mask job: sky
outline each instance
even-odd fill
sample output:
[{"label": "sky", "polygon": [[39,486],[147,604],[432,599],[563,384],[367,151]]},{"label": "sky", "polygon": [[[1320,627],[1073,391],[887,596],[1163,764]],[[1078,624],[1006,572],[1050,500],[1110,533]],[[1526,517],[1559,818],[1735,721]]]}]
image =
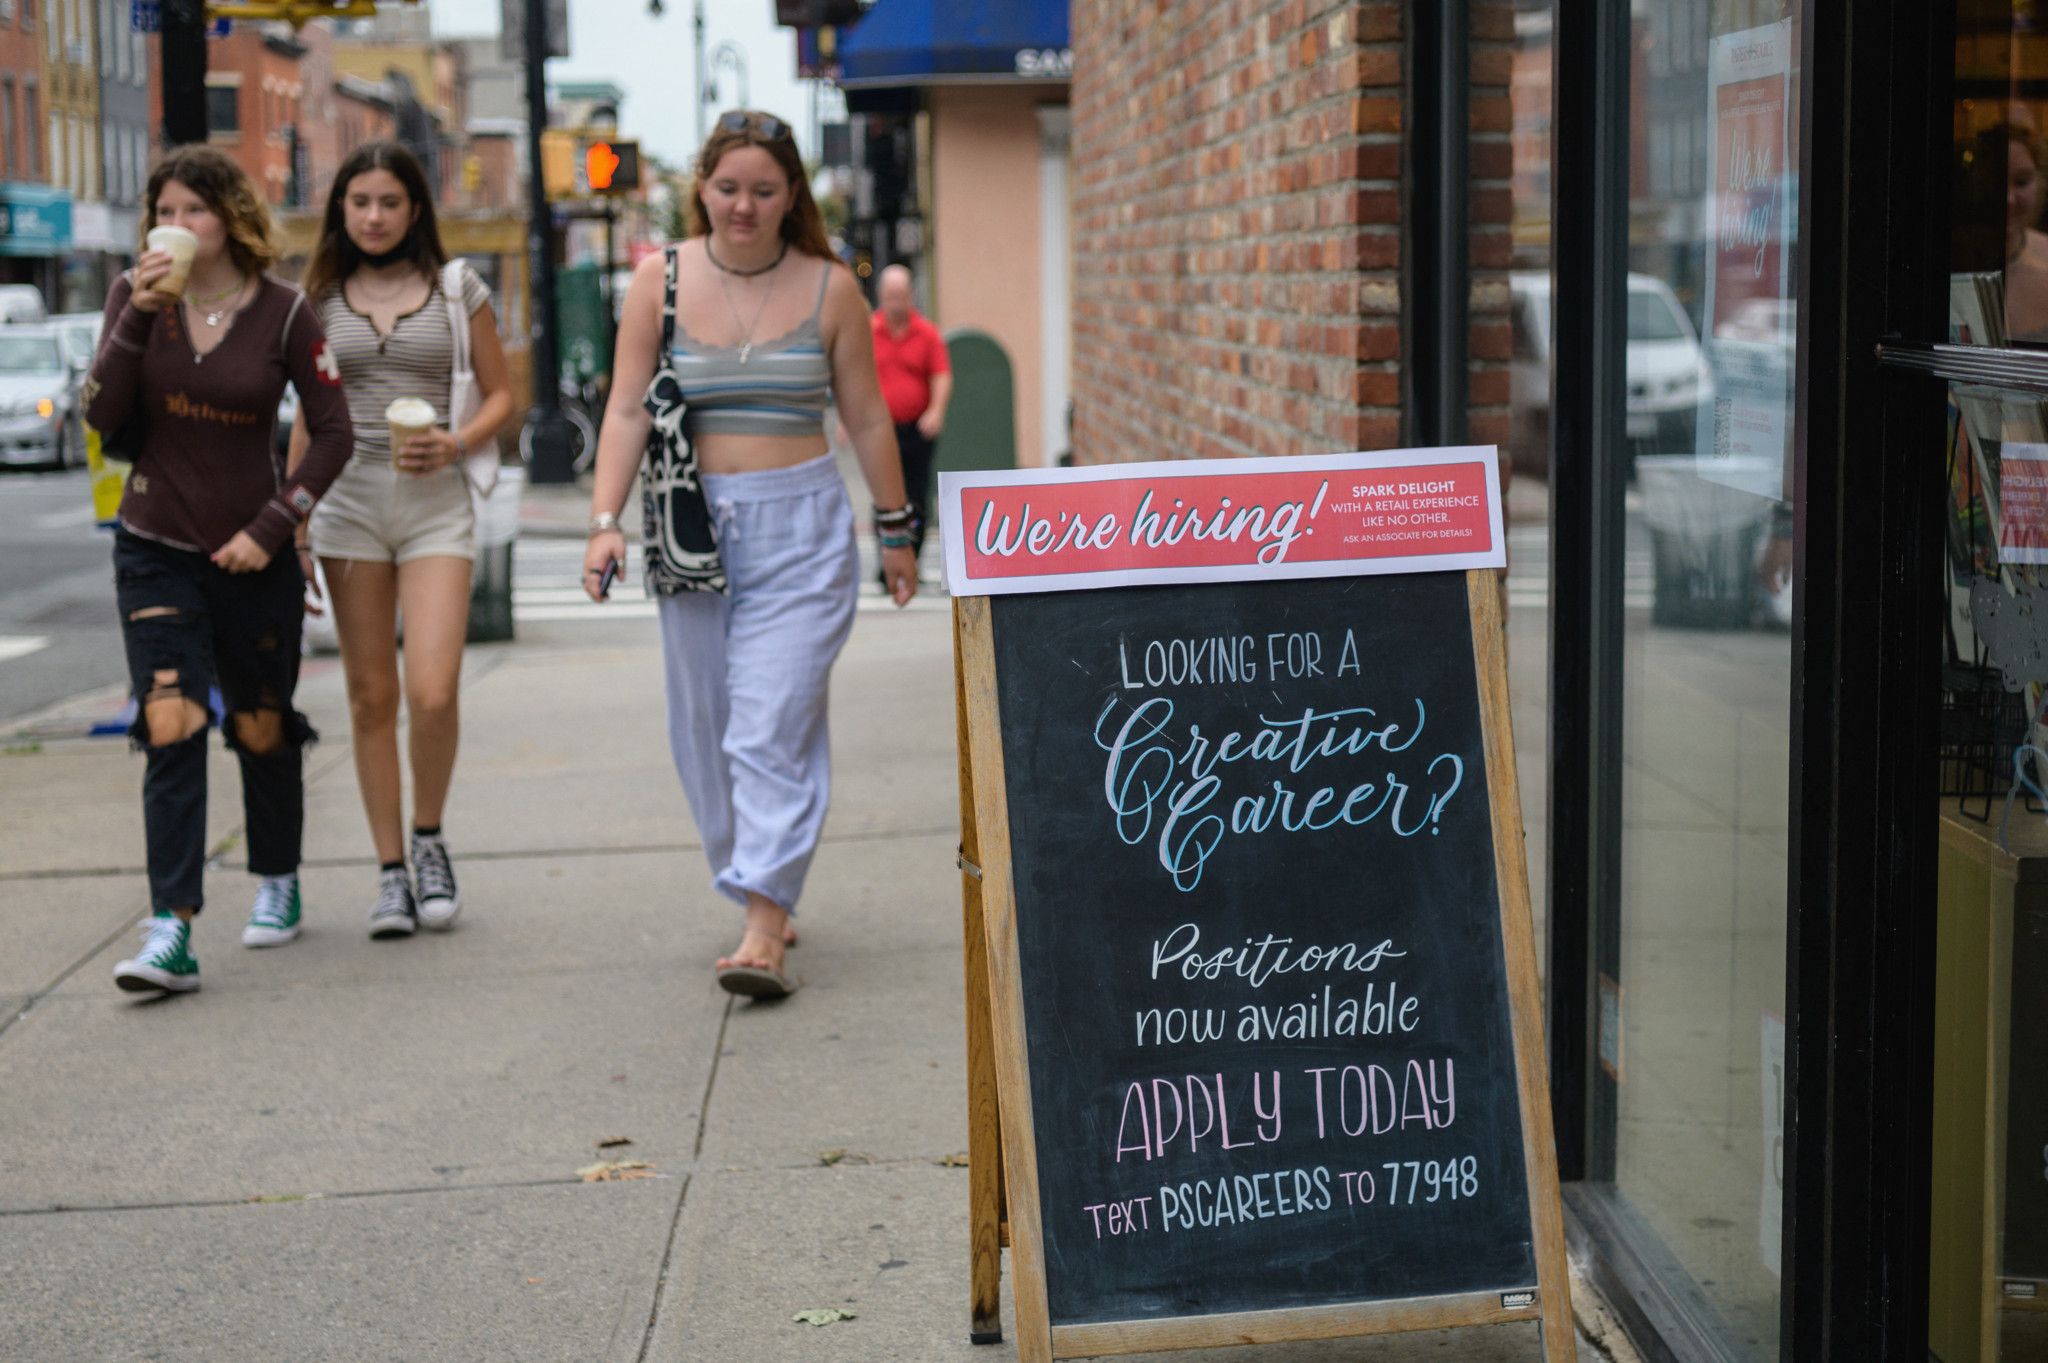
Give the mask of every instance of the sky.
[{"label": "sky", "polygon": [[[621,111],[621,136],[637,136],[643,149],[673,164],[685,162],[697,146],[692,44],[692,3],[703,4],[707,50],[716,51],[721,43],[733,43],[744,56],[748,104],[781,115],[797,129],[801,148],[808,157],[816,153],[810,122],[810,84],[796,78],[794,31],[774,24],[774,0],[664,0],[664,14],[649,16],[646,0],[569,0],[570,57],[548,62],[549,81],[610,80],[627,92]],[[497,34],[501,0],[426,0],[435,34],[449,37]],[[717,99],[709,114],[741,104],[737,84],[729,70],[713,73]]]}]

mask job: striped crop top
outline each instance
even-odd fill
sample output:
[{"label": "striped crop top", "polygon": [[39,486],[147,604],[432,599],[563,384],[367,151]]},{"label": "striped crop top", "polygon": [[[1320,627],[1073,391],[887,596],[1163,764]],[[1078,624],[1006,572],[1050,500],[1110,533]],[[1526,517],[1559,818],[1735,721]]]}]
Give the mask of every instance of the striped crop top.
[{"label": "striped crop top", "polygon": [[814,310],[800,326],[780,337],[746,346],[714,346],[701,343],[676,325],[670,359],[687,405],[683,427],[692,436],[708,433],[783,436],[822,436],[831,375],[820,327],[820,314],[831,275],[829,266],[823,273]]}]

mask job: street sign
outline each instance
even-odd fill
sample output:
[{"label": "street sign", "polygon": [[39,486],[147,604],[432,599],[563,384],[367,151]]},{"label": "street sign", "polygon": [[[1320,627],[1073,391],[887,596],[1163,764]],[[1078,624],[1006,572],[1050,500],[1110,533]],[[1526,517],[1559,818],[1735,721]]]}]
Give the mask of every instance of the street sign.
[{"label": "street sign", "polygon": [[[524,42],[527,0],[501,0],[500,56],[506,61],[523,64],[526,58]],[[567,0],[545,0],[547,27],[547,57],[566,58],[570,55]]]},{"label": "street sign", "polygon": [[[134,32],[154,34],[162,31],[161,0],[131,0],[130,11],[130,29]],[[209,37],[227,37],[231,31],[231,21],[227,18],[217,18],[208,26]]]}]

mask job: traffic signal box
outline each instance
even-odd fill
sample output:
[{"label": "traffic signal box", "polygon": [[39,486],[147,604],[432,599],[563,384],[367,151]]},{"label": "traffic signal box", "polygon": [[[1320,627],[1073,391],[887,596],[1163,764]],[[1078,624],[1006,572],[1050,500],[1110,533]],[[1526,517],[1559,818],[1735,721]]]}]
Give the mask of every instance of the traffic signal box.
[{"label": "traffic signal box", "polygon": [[542,134],[542,168],[544,189],[550,199],[573,199],[589,194],[620,195],[642,187],[638,141],[601,137],[568,129],[549,129]]},{"label": "traffic signal box", "polygon": [[[207,0],[205,10],[208,20],[286,21],[296,29],[313,20],[322,18],[345,19],[374,17],[377,11],[375,0]],[[402,0],[410,6],[420,0]]]},{"label": "traffic signal box", "polygon": [[585,180],[592,192],[606,194],[623,193],[640,188],[640,169],[637,141],[593,140],[585,145],[584,158]]}]

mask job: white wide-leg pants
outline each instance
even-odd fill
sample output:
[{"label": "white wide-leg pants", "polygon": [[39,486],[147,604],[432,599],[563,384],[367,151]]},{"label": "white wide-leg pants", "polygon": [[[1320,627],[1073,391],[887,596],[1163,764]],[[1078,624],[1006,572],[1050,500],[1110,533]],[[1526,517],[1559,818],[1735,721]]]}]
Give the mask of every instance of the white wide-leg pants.
[{"label": "white wide-leg pants", "polygon": [[858,559],[852,511],[837,466],[829,454],[786,469],[702,477],[716,521],[731,594],[685,591],[660,600],[671,752],[719,891],[743,905],[752,892],[794,912],[826,816],[830,785],[827,698],[830,669],[850,633],[857,593]]}]

